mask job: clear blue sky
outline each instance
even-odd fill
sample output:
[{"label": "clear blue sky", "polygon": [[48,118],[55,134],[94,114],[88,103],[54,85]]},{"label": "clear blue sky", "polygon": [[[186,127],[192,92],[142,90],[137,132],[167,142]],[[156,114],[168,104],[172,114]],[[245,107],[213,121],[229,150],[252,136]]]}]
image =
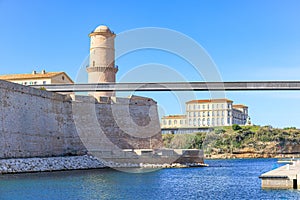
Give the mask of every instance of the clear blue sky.
[{"label": "clear blue sky", "polygon": [[[300,28],[299,24],[300,14],[300,2],[296,0],[228,0],[224,1],[210,0],[181,1],[175,0],[169,1],[155,0],[149,1],[127,0],[92,1],[21,0],[0,0],[0,24],[1,30],[0,45],[0,74],[19,73],[29,73],[33,70],[66,71],[74,80],[82,62],[89,52],[89,39],[88,34],[96,27],[101,24],[107,25],[117,34],[127,30],[146,27],[160,27],[176,30],[194,39],[205,49],[215,62],[224,81],[253,80],[300,80]],[[277,127],[293,126],[300,127],[300,92],[230,92],[225,95],[237,103],[243,103],[249,106],[251,118],[255,124],[270,125]],[[139,65],[155,62],[166,65],[184,75],[188,81],[198,81],[184,61],[173,57],[164,52],[152,51],[143,51],[123,57],[117,63],[120,69],[118,76],[118,80],[129,71]],[[182,112],[176,103],[176,99],[170,100],[168,94],[147,94],[156,99],[166,114],[174,114]],[[197,98],[207,98],[209,94],[201,92],[196,93]]]}]

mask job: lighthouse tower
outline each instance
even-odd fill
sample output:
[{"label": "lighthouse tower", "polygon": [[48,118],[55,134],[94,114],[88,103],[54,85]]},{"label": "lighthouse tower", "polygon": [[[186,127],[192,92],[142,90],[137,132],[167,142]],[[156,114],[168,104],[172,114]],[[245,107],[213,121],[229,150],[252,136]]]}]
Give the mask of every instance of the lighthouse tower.
[{"label": "lighthouse tower", "polygon": [[[118,69],[115,65],[115,57],[114,40],[116,35],[106,26],[101,25],[96,28],[93,32],[89,34],[90,40],[90,57],[89,66],[87,67],[88,77],[88,83],[114,83],[116,80],[116,74]],[[108,97],[115,96],[115,92],[92,92],[88,94],[98,99],[101,97]]]}]

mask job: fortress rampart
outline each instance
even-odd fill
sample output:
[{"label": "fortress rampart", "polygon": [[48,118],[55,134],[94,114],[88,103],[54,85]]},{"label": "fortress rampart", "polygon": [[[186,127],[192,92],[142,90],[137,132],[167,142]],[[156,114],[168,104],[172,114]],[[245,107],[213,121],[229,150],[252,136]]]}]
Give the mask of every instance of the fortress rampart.
[{"label": "fortress rampart", "polygon": [[156,102],[149,98],[140,97],[124,98],[109,98],[104,102],[99,102],[95,99],[90,97],[82,97],[67,95],[63,95],[20,85],[0,80],[0,158],[52,157],[50,156],[82,155],[86,154],[89,150],[96,151],[122,149],[149,149],[162,147],[162,142]]}]

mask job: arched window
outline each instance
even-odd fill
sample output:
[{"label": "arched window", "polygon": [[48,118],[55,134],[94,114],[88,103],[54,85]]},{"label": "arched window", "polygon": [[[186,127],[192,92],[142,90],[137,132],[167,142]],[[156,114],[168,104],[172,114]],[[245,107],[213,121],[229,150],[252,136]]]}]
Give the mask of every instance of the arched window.
[{"label": "arched window", "polygon": [[169,125],[173,124],[172,123],[171,119],[170,121],[169,119]]},{"label": "arched window", "polygon": [[193,122],[193,126],[196,126],[196,119],[194,119]]},{"label": "arched window", "polygon": [[198,118],[198,126],[201,126],[201,120],[202,119]]},{"label": "arched window", "polygon": [[177,120],[174,120],[174,125],[178,124],[177,123]]},{"label": "arched window", "polygon": [[203,118],[202,121],[202,125],[205,126],[205,118]]},{"label": "arched window", "polygon": [[210,118],[208,118],[207,121],[207,125],[210,126]]}]

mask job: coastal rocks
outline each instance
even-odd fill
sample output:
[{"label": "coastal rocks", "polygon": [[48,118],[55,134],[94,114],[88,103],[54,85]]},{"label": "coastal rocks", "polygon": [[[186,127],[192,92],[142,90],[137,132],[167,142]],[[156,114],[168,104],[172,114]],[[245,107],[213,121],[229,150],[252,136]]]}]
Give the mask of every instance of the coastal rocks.
[{"label": "coastal rocks", "polygon": [[0,160],[0,174],[15,173],[35,172],[56,171],[70,170],[81,169],[89,169],[104,168],[106,167],[102,162],[91,156],[86,155],[82,156],[59,157],[39,158],[30,158],[8,159],[4,159]]},{"label": "coastal rocks", "polygon": [[204,167],[209,165],[201,163],[191,163],[179,164],[181,163],[164,164],[134,163],[118,163],[110,161],[102,161],[92,156],[88,155],[82,156],[59,157],[37,158],[30,158],[8,159],[4,159],[0,160],[0,174],[25,173],[37,172],[60,171],[71,170],[88,169],[92,169],[107,168],[107,167],[116,169],[121,168],[176,168],[199,167]]}]

